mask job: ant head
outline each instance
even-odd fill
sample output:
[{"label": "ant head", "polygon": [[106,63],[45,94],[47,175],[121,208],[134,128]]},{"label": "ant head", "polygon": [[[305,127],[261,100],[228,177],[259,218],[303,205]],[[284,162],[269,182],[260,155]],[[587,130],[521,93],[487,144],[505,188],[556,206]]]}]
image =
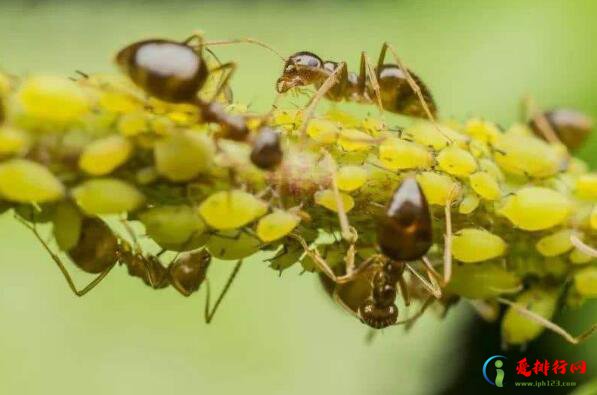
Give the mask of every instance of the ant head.
[{"label": "ant head", "polygon": [[276,89],[279,93],[283,93],[295,87],[309,85],[314,83],[325,77],[325,73],[323,69],[323,61],[316,55],[310,52],[302,51],[303,52],[298,52],[288,58],[285,64],[282,75],[277,81]]},{"label": "ant head", "polygon": [[197,291],[205,279],[207,270],[211,261],[211,255],[207,250],[203,249],[202,250],[181,254],[170,266],[168,271],[173,285],[181,294],[188,296]]},{"label": "ant head", "polygon": [[358,310],[358,314],[364,323],[374,329],[382,329],[395,324],[397,322],[398,314],[398,309],[395,304],[383,305],[378,305],[372,300],[368,300],[360,306]]}]

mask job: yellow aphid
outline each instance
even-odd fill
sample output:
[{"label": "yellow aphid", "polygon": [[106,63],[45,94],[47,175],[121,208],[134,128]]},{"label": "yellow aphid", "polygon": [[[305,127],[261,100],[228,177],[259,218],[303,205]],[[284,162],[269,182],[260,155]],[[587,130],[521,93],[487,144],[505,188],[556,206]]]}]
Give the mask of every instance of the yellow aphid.
[{"label": "yellow aphid", "polygon": [[336,122],[324,119],[312,119],[309,123],[306,130],[307,135],[317,142],[321,144],[331,144],[335,142],[337,138],[339,133],[339,129]]},{"label": "yellow aphid", "polygon": [[470,119],[466,124],[464,130],[465,133],[477,140],[480,140],[487,143],[492,143],[501,135],[501,131],[495,123],[478,119]]},{"label": "yellow aphid", "polygon": [[302,119],[302,112],[299,110],[274,110],[272,118],[274,125],[283,127],[288,130],[294,129],[297,125],[301,123]]},{"label": "yellow aphid", "polygon": [[250,256],[259,251],[261,244],[260,240],[247,232],[241,231],[229,231],[231,230],[212,235],[207,242],[206,246],[213,257],[223,260],[238,260]]},{"label": "yellow aphid", "polygon": [[405,129],[402,134],[403,138],[416,142],[424,146],[439,150],[449,145],[451,140],[455,145],[461,146],[467,142],[469,137],[456,132],[445,126],[439,126],[440,131],[432,123],[421,121]]},{"label": "yellow aphid", "polygon": [[326,119],[337,122],[341,124],[347,128],[358,128],[361,124],[361,120],[353,115],[341,110],[337,108],[330,108],[325,115]]},{"label": "yellow aphid", "polygon": [[144,167],[138,170],[135,175],[135,179],[138,184],[143,185],[147,185],[152,183],[158,179],[159,175],[155,167],[150,166]]},{"label": "yellow aphid", "polygon": [[27,149],[29,142],[28,136],[20,130],[4,127],[0,129],[0,156],[6,156],[23,153]]},{"label": "yellow aphid", "polygon": [[337,185],[340,190],[348,192],[353,191],[358,189],[364,185],[367,179],[367,171],[363,167],[359,166],[354,166],[343,166],[338,170],[336,179]]},{"label": "yellow aphid", "polygon": [[575,190],[578,197],[585,199],[597,200],[597,173],[587,173],[579,176],[576,181],[576,185]]},{"label": "yellow aphid", "polygon": [[516,226],[524,230],[533,231],[547,229],[562,223],[566,220],[570,213],[572,207],[570,202],[567,197],[551,189],[540,187],[526,187],[521,189],[513,195],[506,198],[505,203],[497,212],[506,217]]},{"label": "yellow aphid", "polygon": [[214,150],[213,141],[205,135],[201,133],[190,131],[185,132],[166,137],[156,142],[154,148],[154,154],[155,162],[158,173],[172,181],[185,181],[190,180],[209,168],[213,160]]},{"label": "yellow aphid", "polygon": [[264,242],[270,242],[281,238],[289,234],[300,222],[300,218],[294,214],[281,210],[275,210],[275,211],[261,218],[257,225],[256,232],[259,238]]},{"label": "yellow aphid", "polygon": [[416,178],[424,193],[429,203],[438,205],[445,206],[449,198],[452,201],[459,197],[461,190],[460,184],[453,180],[450,176],[443,174],[427,171],[428,172],[423,172],[417,175]]},{"label": "yellow aphid", "polygon": [[459,205],[458,212],[461,214],[469,214],[473,212],[478,206],[480,201],[476,194],[472,193],[465,195],[460,204]]},{"label": "yellow aphid", "polygon": [[392,137],[385,140],[379,147],[379,158],[385,168],[391,170],[414,169],[425,169],[431,167],[433,160],[431,153],[422,145]]},{"label": "yellow aphid", "polygon": [[139,214],[139,219],[145,227],[147,235],[162,247],[171,250],[188,250],[200,247],[208,239],[204,234],[207,229],[205,224],[192,207],[185,205],[168,205],[152,208]]},{"label": "yellow aphid", "polygon": [[45,167],[33,161],[22,159],[11,159],[0,164],[0,196],[5,199],[10,201],[22,203],[42,203],[57,200],[63,197],[64,193],[64,187],[60,181]]},{"label": "yellow aphid", "polygon": [[467,151],[461,148],[454,146],[450,146],[441,150],[436,159],[441,169],[450,174],[461,177],[469,175],[477,169],[477,164],[474,157]]},{"label": "yellow aphid", "polygon": [[65,201],[58,204],[55,209],[52,216],[53,230],[54,237],[59,247],[62,251],[68,251],[76,245],[80,237],[83,216],[76,206],[69,201]]},{"label": "yellow aphid", "polygon": [[490,200],[495,200],[501,197],[501,191],[498,183],[494,176],[487,172],[481,171],[470,175],[469,180],[471,186],[474,191],[480,196],[485,199]]},{"label": "yellow aphid", "polygon": [[593,266],[589,266],[575,273],[574,278],[574,285],[578,293],[584,297],[589,298],[597,298],[597,267]]},{"label": "yellow aphid", "polygon": [[[545,327],[519,312],[514,307],[509,307],[501,323],[502,334],[505,341],[509,344],[514,345],[523,344],[535,339],[545,330]],[[554,314],[559,294],[556,290],[545,289],[540,287],[536,287],[528,290],[520,294],[514,302],[546,319],[550,320]]]},{"label": "yellow aphid", "polygon": [[511,271],[506,270],[503,265],[497,262],[482,262],[472,265],[455,265],[451,281],[446,285],[446,290],[451,293],[471,299],[485,299],[519,291],[521,287],[521,279]]},{"label": "yellow aphid", "polygon": [[593,259],[593,257],[583,252],[576,248],[574,249],[573,249],[569,256],[569,259],[571,263],[582,265],[591,262]]},{"label": "yellow aphid", "polygon": [[79,167],[89,174],[97,176],[108,174],[126,162],[130,156],[133,148],[132,144],[124,137],[117,135],[112,136],[99,139],[86,146],[79,159]]},{"label": "yellow aphid", "polygon": [[176,126],[174,122],[168,118],[160,116],[149,121],[150,126],[149,127],[151,131],[158,135],[165,136],[172,134],[176,130]]},{"label": "yellow aphid", "polygon": [[124,114],[142,110],[144,105],[138,99],[131,95],[126,93],[113,91],[104,91],[100,97],[99,102],[100,106],[108,112]]},{"label": "yellow aphid", "polygon": [[369,149],[373,145],[374,139],[368,134],[364,132],[360,131],[356,129],[343,129],[340,133],[338,143],[342,149],[349,152],[356,151],[363,151]]},{"label": "yellow aphid", "polygon": [[121,180],[110,178],[101,178],[86,180],[72,190],[72,194],[79,207],[86,213],[90,215],[116,214],[133,211],[142,205],[144,201],[144,195],[133,186]]},{"label": "yellow aphid", "polygon": [[494,176],[496,180],[500,181],[504,181],[505,180],[505,176],[501,169],[499,167],[495,162],[491,160],[486,158],[483,158],[479,160],[479,164],[480,170],[485,171],[489,173],[493,176]]},{"label": "yellow aphid", "polygon": [[79,120],[81,116],[89,111],[89,104],[88,99],[81,87],[69,79],[55,76],[35,76],[25,80],[18,93],[21,105],[26,113],[42,120],[53,122],[65,123]]},{"label": "yellow aphid", "polygon": [[471,140],[468,145],[469,145],[469,150],[472,155],[476,158],[482,158],[491,156],[491,150],[488,144],[479,140]]},{"label": "yellow aphid", "polygon": [[369,133],[374,134],[378,133],[386,128],[386,126],[384,122],[378,119],[370,117],[366,117],[368,118],[363,119],[362,124],[363,129],[364,129]]},{"label": "yellow aphid", "polygon": [[119,118],[117,127],[119,132],[125,136],[134,136],[148,131],[148,124],[147,119],[145,114],[141,112],[132,112],[123,115]]},{"label": "yellow aphid", "polygon": [[176,123],[176,124],[189,126],[193,124],[197,119],[199,115],[197,108],[193,105],[187,104],[181,103],[183,104],[178,104],[167,113],[167,117]]},{"label": "yellow aphid", "polygon": [[[334,192],[330,189],[327,190],[319,191],[314,195],[315,203],[335,212],[338,212],[338,209]],[[351,196],[341,192],[339,193],[343,206],[344,210],[347,214],[354,206],[354,200]]]},{"label": "yellow aphid", "polygon": [[564,229],[549,235],[542,237],[535,245],[536,249],[544,256],[550,257],[559,255],[564,253],[568,251],[573,248],[570,238],[572,234],[572,230],[568,229]]},{"label": "yellow aphid", "polygon": [[238,190],[216,192],[203,201],[199,207],[199,212],[203,219],[212,227],[219,230],[229,230],[239,228],[255,220],[265,214],[267,210],[267,204],[250,193]]},{"label": "yellow aphid", "polygon": [[495,152],[494,157],[498,165],[507,172],[517,175],[526,175],[534,177],[548,177],[557,173],[560,168],[563,159],[555,148],[549,144],[533,136],[509,134],[503,134],[497,139],[494,145]]},{"label": "yellow aphid", "polygon": [[590,225],[593,230],[597,230],[597,205],[594,205],[591,211],[590,218]]},{"label": "yellow aphid", "polygon": [[502,238],[484,229],[470,228],[466,228],[455,233],[452,242],[452,252],[454,257],[460,261],[469,263],[474,262],[478,262],[487,260],[502,256],[506,249],[506,244]]}]

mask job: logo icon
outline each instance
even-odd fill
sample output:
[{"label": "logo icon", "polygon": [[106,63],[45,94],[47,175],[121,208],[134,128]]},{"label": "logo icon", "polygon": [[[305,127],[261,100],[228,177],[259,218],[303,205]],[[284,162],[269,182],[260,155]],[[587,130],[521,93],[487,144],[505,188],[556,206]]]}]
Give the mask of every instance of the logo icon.
[{"label": "logo icon", "polygon": [[[500,355],[494,355],[487,359],[484,364],[482,371],[484,379],[490,384],[499,387],[503,387],[505,374],[503,369],[504,362],[499,358],[508,359],[504,356]],[[494,378],[493,381],[490,376]],[[491,373],[488,375],[488,371]]]}]

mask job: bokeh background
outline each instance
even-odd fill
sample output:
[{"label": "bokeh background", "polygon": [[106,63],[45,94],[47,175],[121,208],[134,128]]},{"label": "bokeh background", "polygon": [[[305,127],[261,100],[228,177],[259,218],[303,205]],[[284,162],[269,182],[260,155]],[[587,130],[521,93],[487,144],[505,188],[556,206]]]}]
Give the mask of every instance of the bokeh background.
[{"label": "bokeh background", "polygon": [[[466,356],[477,351],[484,359],[501,350],[493,328],[475,321],[473,310],[463,302],[443,320],[428,314],[407,335],[400,329],[385,331],[368,346],[365,341],[367,330],[327,300],[314,276],[299,276],[298,268],[285,272],[281,278],[257,259],[246,264],[211,326],[202,323],[203,293],[186,299],[171,290],[153,291],[127,276],[124,268],[115,269],[103,284],[82,300],[72,296],[57,269],[31,235],[8,215],[0,216],[0,394],[150,394],[173,393],[222,394],[419,394],[464,393],[474,387],[489,390],[481,375],[481,366]],[[541,106],[569,105],[597,117],[597,1],[504,0],[497,2],[461,1],[220,1],[12,1],[0,1],[0,69],[19,75],[43,71],[71,75],[77,70],[100,72],[114,70],[110,57],[121,47],[140,38],[163,37],[182,39],[199,28],[211,39],[254,37],[267,42],[286,54],[309,49],[328,59],[344,59],[355,69],[362,49],[375,58],[384,40],[394,43],[404,59],[431,87],[445,117],[483,116],[507,125],[517,119],[520,97],[531,93]],[[265,110],[274,97],[274,82],[282,67],[280,60],[256,46],[239,45],[215,49],[222,60],[236,59],[240,66],[232,84],[236,99]],[[531,347],[535,355],[588,360],[588,380],[597,368],[597,340],[573,348],[549,333]],[[563,313],[557,320],[577,333],[597,316],[595,303],[579,311]],[[597,167],[597,139],[594,135],[579,155]],[[232,263],[223,262],[212,267],[211,275],[216,287],[224,281]],[[459,392],[451,388],[466,384]]]}]

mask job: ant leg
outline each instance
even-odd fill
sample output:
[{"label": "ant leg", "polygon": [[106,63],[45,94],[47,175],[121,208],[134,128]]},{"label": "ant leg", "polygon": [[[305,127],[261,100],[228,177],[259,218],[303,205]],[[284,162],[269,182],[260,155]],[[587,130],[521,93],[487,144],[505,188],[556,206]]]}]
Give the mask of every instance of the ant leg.
[{"label": "ant leg", "polygon": [[228,279],[226,283],[214,305],[213,308],[210,308],[210,288],[209,281],[210,280],[206,279],[207,290],[206,291],[206,300],[204,313],[205,321],[208,325],[211,322],[216,312],[224,297],[228,291],[236,276],[244,260],[240,259],[235,266]]},{"label": "ant leg", "polygon": [[203,47],[220,45],[239,44],[244,43],[257,45],[268,50],[280,58],[284,63],[288,58],[281,55],[278,51],[268,44],[258,40],[251,38],[237,38],[239,39],[221,40],[220,41],[202,42],[201,45]]},{"label": "ant leg", "polygon": [[526,116],[525,122],[526,124],[526,119],[530,118],[536,125],[540,132],[548,143],[554,143],[563,144],[559,138],[554,130],[546,118],[541,111],[540,112],[533,99],[529,94],[522,99],[521,107],[523,108],[522,113]]},{"label": "ant leg", "polygon": [[451,138],[442,131],[437,124],[436,120],[429,107],[423,95],[420,87],[410,73],[405,65],[399,57],[394,47],[389,42],[384,42],[378,61],[378,69],[382,66],[387,50],[389,50],[399,68],[405,76],[407,82],[418,98],[428,118],[439,132],[450,142],[452,142]]},{"label": "ant leg", "polygon": [[406,267],[423,285],[435,298],[440,299],[442,295],[441,288],[438,287],[436,283],[432,279],[432,283],[429,282],[418,273],[411,265],[407,264],[406,263]]},{"label": "ant leg", "polygon": [[398,278],[398,284],[400,291],[401,294],[404,300],[405,306],[409,307],[411,302],[410,300],[410,296],[408,290],[407,284],[402,275]]},{"label": "ant leg", "polygon": [[445,220],[444,248],[443,267],[444,267],[443,280],[443,286],[447,285],[450,281],[452,274],[452,232],[451,209],[451,197],[450,197],[444,208]]},{"label": "ant leg", "polygon": [[561,336],[570,343],[577,344],[585,340],[593,334],[597,329],[597,324],[593,324],[588,330],[575,337],[573,336],[563,328],[558,325],[534,312],[531,311],[522,305],[500,297],[496,300],[501,303],[509,306],[516,310],[520,314],[525,316],[529,319],[541,325],[547,329]]},{"label": "ant leg", "polygon": [[361,63],[359,79],[359,87],[361,90],[361,94],[364,96],[366,88],[366,76],[368,73],[371,84],[375,94],[376,103],[381,114],[383,117],[384,111],[381,99],[381,91],[378,79],[376,73],[376,71],[372,65],[370,59],[364,50],[361,54]]},{"label": "ant leg", "polygon": [[304,140],[306,137],[306,131],[308,124],[310,120],[313,116],[318,103],[333,86],[335,84],[338,82],[337,79],[338,76],[346,66],[346,62],[341,62],[337,68],[328,76],[324,82],[319,88],[316,93],[312,98],[310,103],[305,110],[303,119],[302,124],[298,132],[299,136]]},{"label": "ant leg", "polygon": [[375,255],[367,259],[357,268],[353,271],[342,276],[337,276],[333,271],[325,260],[320,255],[316,247],[310,248],[302,237],[296,234],[289,235],[298,241],[305,251],[305,252],[325,275],[337,284],[345,284],[352,281],[369,268],[374,262],[377,257]]},{"label": "ant leg", "polygon": [[361,318],[358,313],[357,313],[350,308],[339,296],[337,287],[335,287],[332,296],[334,301],[354,317],[359,318],[357,319],[361,320]]},{"label": "ant leg", "polygon": [[597,257],[597,249],[594,248],[584,243],[576,234],[571,234],[570,239],[571,243],[579,250],[583,253],[591,257]]},{"label": "ant leg", "polygon": [[224,78],[223,76],[220,80],[217,88],[213,95],[212,99],[209,101],[215,101],[217,98],[228,85],[231,78],[236,70],[236,63],[232,62],[228,62],[221,64],[215,68],[210,70],[210,74],[211,73],[219,71],[225,72],[223,71],[228,70],[228,72]]},{"label": "ant leg", "polygon": [[408,318],[400,321],[398,321],[393,325],[400,325],[407,324],[407,328],[410,328],[416,321],[419,318],[424,314],[427,309],[435,300],[432,296],[429,296],[423,304],[417,313],[411,317]]},{"label": "ant leg", "polygon": [[343,202],[340,195],[339,189],[337,185],[337,166],[335,161],[327,150],[323,149],[324,155],[327,159],[332,177],[331,178],[332,189],[335,199],[342,237],[353,245],[356,241],[356,230],[350,226]]},{"label": "ant leg", "polygon": [[76,285],[62,261],[58,255],[54,253],[47,243],[43,239],[37,230],[36,226],[30,224],[20,217],[16,217],[22,224],[32,231],[34,235],[42,245],[56,264],[63,275],[70,289],[76,296],[81,297],[89,292],[103,280],[116,264],[116,261],[109,267],[101,273],[81,290],[77,289]]}]

